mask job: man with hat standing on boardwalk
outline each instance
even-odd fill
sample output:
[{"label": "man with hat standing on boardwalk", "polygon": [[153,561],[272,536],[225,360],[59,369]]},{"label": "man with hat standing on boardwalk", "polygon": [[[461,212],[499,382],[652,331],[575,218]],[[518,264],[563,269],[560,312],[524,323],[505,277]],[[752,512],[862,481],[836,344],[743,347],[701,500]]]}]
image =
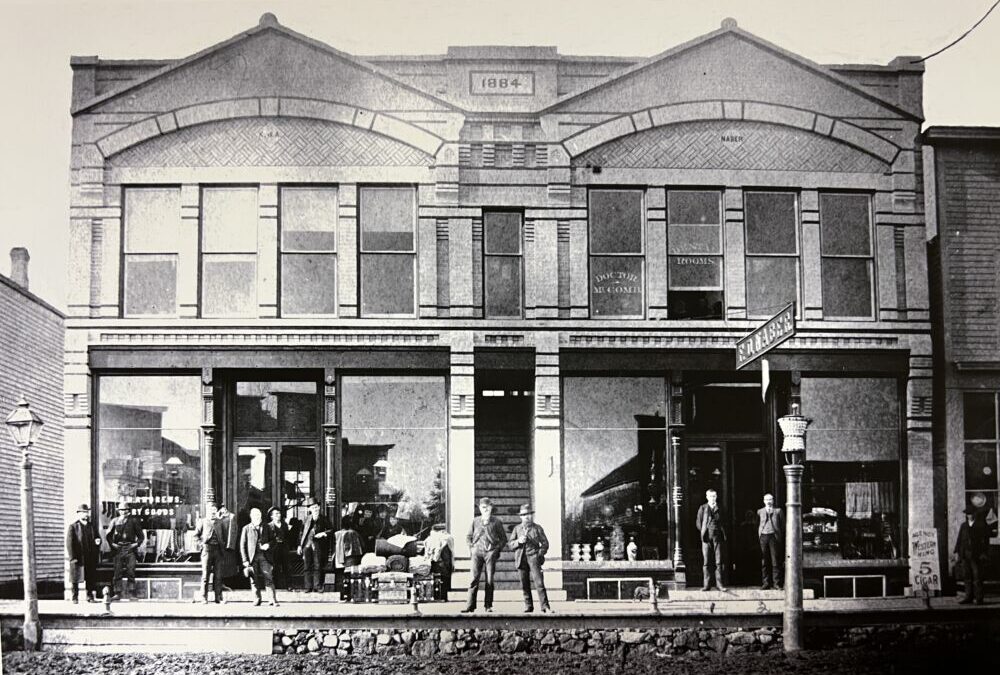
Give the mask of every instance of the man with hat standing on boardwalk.
[{"label": "man with hat standing on boardwalk", "polygon": [[68,561],[68,573],[71,586],[71,599],[74,604],[78,603],[78,584],[85,581],[87,602],[96,602],[98,593],[97,566],[101,540],[90,521],[90,510],[88,504],[82,504],[76,511],[77,519],[68,526],[66,536],[66,553]]},{"label": "man with hat standing on boardwalk", "polygon": [[196,538],[202,543],[201,560],[201,597],[204,604],[209,604],[208,594],[209,576],[213,576],[213,585],[216,604],[224,603],[223,592],[223,560],[224,552],[228,539],[227,521],[219,519],[217,506],[213,503],[208,503],[206,507],[207,511],[206,517],[199,520],[195,530]]},{"label": "man with hat standing on boardwalk", "polygon": [[493,504],[489,498],[483,497],[479,503],[480,517],[474,520],[467,536],[467,541],[470,551],[472,568],[467,605],[461,613],[472,613],[476,610],[478,588],[481,576],[485,573],[485,585],[484,608],[486,612],[492,612],[495,568],[498,557],[507,540],[503,525],[499,519],[492,516]]},{"label": "man with hat standing on boardwalk", "polygon": [[984,604],[983,580],[989,547],[989,529],[983,519],[979,518],[975,507],[969,506],[964,509],[965,520],[960,527],[953,554],[953,560],[961,565],[964,585],[964,597],[958,604]]},{"label": "man with hat standing on boardwalk", "polygon": [[544,581],[542,567],[549,544],[543,528],[532,521],[534,512],[529,504],[523,504],[519,512],[521,522],[512,529],[507,543],[515,553],[515,567],[519,570],[524,600],[524,612],[529,613],[534,609],[531,588],[532,579],[538,593],[542,612],[551,612]]},{"label": "man with hat standing on boardwalk", "polygon": [[[131,510],[126,500],[121,500],[117,506],[118,516],[112,520],[106,535],[107,542],[112,551],[114,562],[113,584],[115,597],[124,596],[125,599],[135,599],[135,570],[137,555],[137,550],[145,544],[145,533],[136,517],[131,515]],[[127,578],[127,587],[121,584],[123,576]]]},{"label": "man with hat standing on boardwalk", "polygon": [[325,564],[329,556],[329,543],[333,528],[329,521],[321,512],[320,504],[311,498],[306,502],[310,512],[306,517],[298,548],[298,554],[303,557],[304,567],[304,585],[306,593],[314,592],[323,593],[325,585],[324,580]]}]

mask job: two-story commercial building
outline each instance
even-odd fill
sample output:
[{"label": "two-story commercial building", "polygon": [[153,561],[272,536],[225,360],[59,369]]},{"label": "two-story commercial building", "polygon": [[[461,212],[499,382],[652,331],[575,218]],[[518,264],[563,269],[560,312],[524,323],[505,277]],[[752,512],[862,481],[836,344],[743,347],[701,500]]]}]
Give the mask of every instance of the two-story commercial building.
[{"label": "two-story commercial building", "polygon": [[[299,519],[303,497],[316,496],[334,515],[399,515],[411,534],[443,522],[456,537],[460,570],[476,499],[490,495],[509,524],[521,503],[531,502],[550,539],[548,583],[576,598],[628,592],[618,578],[641,577],[699,583],[702,564],[693,517],[707,487],[718,489],[731,532],[732,583],[760,584],[754,512],[768,490],[783,498],[778,418],[796,401],[812,420],[805,477],[807,580],[818,589],[835,576],[875,573],[901,590],[907,528],[932,526],[931,349],[919,140],[922,66],[903,56],[886,66],[820,65],[753,36],[728,19],[715,31],[650,58],[571,57],[549,47],[457,47],[443,55],[355,57],[293,31],[264,14],[258,26],[189,57],[167,61],[73,58],[72,275],[66,352],[67,506],[90,499],[100,505],[104,526],[121,498],[135,505],[150,535],[144,558],[152,595],[177,593],[205,498],[221,500],[243,520],[251,507],[277,505]],[[735,342],[790,303],[796,307],[797,335],[770,353],[767,387],[758,363],[736,372]]]}]

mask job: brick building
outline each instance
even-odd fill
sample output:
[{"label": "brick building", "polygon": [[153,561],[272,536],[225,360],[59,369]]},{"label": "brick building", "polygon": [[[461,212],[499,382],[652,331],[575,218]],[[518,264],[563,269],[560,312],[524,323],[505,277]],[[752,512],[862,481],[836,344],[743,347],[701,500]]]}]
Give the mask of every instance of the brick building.
[{"label": "brick building", "polygon": [[[64,562],[63,527],[63,430],[62,365],[64,354],[64,315],[29,290],[28,275],[29,254],[26,249],[16,248],[11,251],[11,273],[9,277],[0,276],[0,417],[5,420],[23,396],[44,422],[42,434],[32,449],[37,579],[42,592],[59,589],[62,584]],[[20,503],[22,454],[5,428],[0,434],[0,524],[9,542],[0,549],[0,596],[11,597],[22,594],[21,507]]]},{"label": "brick building", "polygon": [[[142,566],[152,593],[183,593],[192,525],[209,493],[245,519],[249,507],[277,504],[297,518],[308,494],[324,500],[335,518],[354,517],[365,529],[393,514],[420,537],[436,522],[457,534],[459,568],[468,564],[464,540],[478,496],[490,494],[509,523],[520,504],[531,500],[550,537],[549,584],[573,597],[618,594],[628,576],[699,583],[702,565],[692,518],[706,488],[718,488],[733,533],[732,582],[759,585],[755,526],[747,520],[766,490],[783,496],[778,418],[796,400],[813,420],[806,477],[806,582],[822,592],[825,578],[874,572],[899,593],[906,575],[900,549],[909,527],[932,525],[931,351],[920,154],[922,67],[903,56],[886,66],[818,65],[724,22],[720,29],[651,58],[569,57],[550,47],[451,47],[445,55],[356,57],[294,32],[266,14],[258,26],[189,57],[168,61],[73,58],[72,255],[66,361],[67,464],[76,469],[66,504],[93,498],[107,520],[117,499],[130,499],[151,535]],[[799,333],[771,354],[770,386],[763,389],[759,363],[736,372],[734,343],[789,303],[795,303]],[[632,538],[640,551],[633,562],[623,552]]]},{"label": "brick building", "polygon": [[953,549],[964,507],[971,506],[980,511],[991,529],[989,579],[997,580],[1000,539],[997,535],[997,460],[1000,443],[997,408],[1000,389],[1000,288],[997,263],[1000,245],[1000,128],[934,126],[924,131],[924,152],[928,234],[935,328],[935,502],[947,505],[936,513],[939,532],[948,532],[942,546],[947,553]]}]

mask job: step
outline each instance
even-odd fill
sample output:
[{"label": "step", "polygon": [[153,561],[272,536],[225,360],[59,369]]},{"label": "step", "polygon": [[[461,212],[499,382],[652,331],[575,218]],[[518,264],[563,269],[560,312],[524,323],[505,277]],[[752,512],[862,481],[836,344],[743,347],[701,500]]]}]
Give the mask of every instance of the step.
[{"label": "step", "polygon": [[515,490],[516,491],[530,491],[530,482],[519,480],[504,480],[500,481],[490,480],[481,480],[477,478],[475,484],[477,489],[481,487],[487,489],[491,489],[501,491]]},{"label": "step", "polygon": [[[706,592],[696,588],[669,590],[669,600],[683,602],[709,601],[713,602],[728,601],[752,601],[759,600],[782,601],[785,595],[783,590],[763,590],[751,587],[743,587],[737,588],[730,586],[725,593],[714,589]],[[803,589],[803,599],[813,600],[816,594],[810,589]]]}]

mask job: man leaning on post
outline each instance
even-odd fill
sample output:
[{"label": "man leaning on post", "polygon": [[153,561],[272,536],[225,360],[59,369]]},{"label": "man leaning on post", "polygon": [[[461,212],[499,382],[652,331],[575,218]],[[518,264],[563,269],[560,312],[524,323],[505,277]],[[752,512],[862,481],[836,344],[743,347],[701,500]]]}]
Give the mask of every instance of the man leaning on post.
[{"label": "man leaning on post", "polygon": [[470,613],[475,612],[480,578],[485,575],[484,610],[492,613],[495,569],[500,552],[507,542],[507,537],[502,523],[499,519],[492,516],[493,504],[489,498],[483,497],[479,503],[480,517],[474,520],[467,536],[471,559],[471,574],[467,604],[461,613]]}]

